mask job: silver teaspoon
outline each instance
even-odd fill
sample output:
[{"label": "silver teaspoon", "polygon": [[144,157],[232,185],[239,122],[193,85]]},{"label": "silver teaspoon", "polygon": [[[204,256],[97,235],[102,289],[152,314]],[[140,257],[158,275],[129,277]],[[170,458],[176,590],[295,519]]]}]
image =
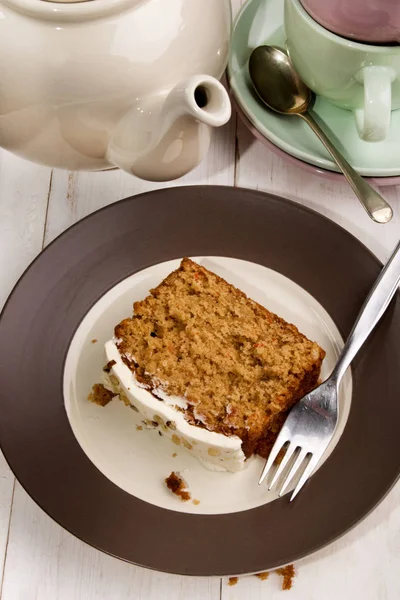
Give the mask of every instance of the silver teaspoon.
[{"label": "silver teaspoon", "polygon": [[255,90],[262,101],[271,109],[281,114],[298,116],[308,124],[324,145],[340,169],[370,217],[376,222],[383,224],[388,222],[392,219],[393,213],[392,208],[384,198],[375,190],[356,172],[335,147],[308,111],[309,106],[313,98],[313,93],[300,79],[287,55],[281,50],[272,46],[260,46],[253,50],[249,63],[250,76]]}]

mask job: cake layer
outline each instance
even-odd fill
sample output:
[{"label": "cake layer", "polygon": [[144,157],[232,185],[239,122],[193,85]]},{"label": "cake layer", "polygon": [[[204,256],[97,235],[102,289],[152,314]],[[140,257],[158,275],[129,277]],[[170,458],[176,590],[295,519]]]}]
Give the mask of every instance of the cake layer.
[{"label": "cake layer", "polygon": [[309,340],[295,327],[250,299],[245,294],[210,271],[188,259],[183,259],[180,268],[168,276],[145,300],[135,303],[133,317],[123,321],[114,329],[118,349],[124,363],[134,375],[138,383],[161,399],[177,398],[181,400],[180,410],[186,423],[203,430],[241,439],[244,452],[247,457],[256,452],[263,456],[267,454],[282,423],[282,417],[300,398],[317,385],[321,366],[325,353],[318,344]]}]

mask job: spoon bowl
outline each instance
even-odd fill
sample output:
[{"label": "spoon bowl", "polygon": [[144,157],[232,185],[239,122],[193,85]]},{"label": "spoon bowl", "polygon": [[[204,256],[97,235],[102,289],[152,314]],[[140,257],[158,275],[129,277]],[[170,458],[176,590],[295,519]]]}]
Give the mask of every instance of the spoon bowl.
[{"label": "spoon bowl", "polygon": [[256,91],[260,98],[268,107],[277,112],[283,114],[300,114],[306,112],[313,98],[313,94],[309,88],[302,82],[294,68],[289,58],[284,52],[277,48],[272,46],[259,46],[252,53],[249,62],[249,68],[250,76]]}]

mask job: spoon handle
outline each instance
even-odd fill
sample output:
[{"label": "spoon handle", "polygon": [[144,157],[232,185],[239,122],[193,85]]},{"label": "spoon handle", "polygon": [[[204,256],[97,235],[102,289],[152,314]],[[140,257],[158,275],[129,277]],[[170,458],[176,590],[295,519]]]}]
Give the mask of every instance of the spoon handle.
[{"label": "spoon handle", "polygon": [[309,113],[296,114],[307,122],[317,136],[324,145],[340,169],[370,217],[375,221],[382,224],[388,222],[392,219],[393,213],[391,206],[386,201],[378,192],[371,187],[369,183],[356,172],[335,147],[314,119]]}]

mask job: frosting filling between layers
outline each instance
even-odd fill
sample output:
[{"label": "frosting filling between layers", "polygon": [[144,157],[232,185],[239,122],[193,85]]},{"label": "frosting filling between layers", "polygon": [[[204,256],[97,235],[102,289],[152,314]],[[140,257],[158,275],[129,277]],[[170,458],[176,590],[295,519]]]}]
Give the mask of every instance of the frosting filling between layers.
[{"label": "frosting filling between layers", "polygon": [[234,472],[242,470],[245,466],[245,456],[242,450],[242,440],[237,436],[226,436],[191,424],[185,419],[184,414],[180,409],[188,407],[186,399],[168,395],[165,391],[158,387],[151,392],[136,380],[135,375],[124,362],[114,340],[110,340],[105,345],[105,350],[108,362],[115,361],[109,374],[105,375],[105,386],[115,393],[124,396],[128,403],[147,419],[158,423],[164,435],[168,436],[177,445],[183,447],[207,467],[216,470],[224,470]]}]

